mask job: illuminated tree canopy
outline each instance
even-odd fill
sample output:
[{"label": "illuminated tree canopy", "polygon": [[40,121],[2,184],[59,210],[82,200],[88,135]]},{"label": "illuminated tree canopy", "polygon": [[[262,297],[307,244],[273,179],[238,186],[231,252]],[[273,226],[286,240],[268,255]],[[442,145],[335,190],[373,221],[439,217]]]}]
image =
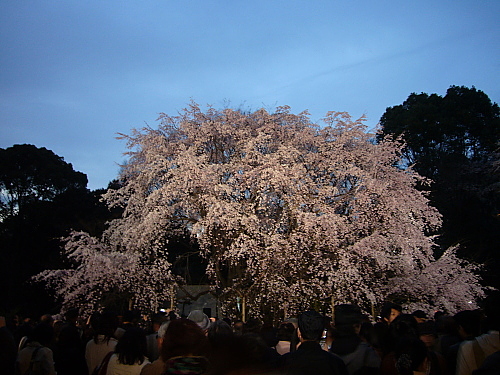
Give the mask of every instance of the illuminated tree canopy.
[{"label": "illuminated tree canopy", "polygon": [[[374,136],[367,133],[362,119],[354,120],[346,113],[329,112],[322,127],[312,123],[307,113],[292,114],[288,107],[279,107],[272,113],[262,109],[249,114],[230,109],[218,110],[210,107],[204,111],[194,103],[177,116],[160,115],[158,129],[144,128],[122,136],[128,143],[129,159],[122,172],[122,188],[108,191],[105,197],[110,207],[123,207],[123,217],[111,222],[102,238],[71,237],[67,253],[74,258],[78,251],[77,271],[48,271],[39,277],[66,285],[63,293],[66,303],[77,300],[90,290],[99,290],[93,302],[97,304],[109,285],[131,294],[136,301],[147,300],[147,293],[156,294],[153,304],[168,297],[177,278],[172,275],[166,256],[169,238],[188,235],[208,262],[207,273],[228,307],[243,296],[252,314],[293,312],[306,308],[319,301],[354,302],[366,308],[385,299],[399,297],[412,306],[443,308],[452,311],[468,306],[483,294],[472,265],[456,259],[451,249],[438,261],[433,258],[433,231],[440,226],[440,215],[415,186],[418,176],[410,170],[396,167],[402,145],[387,138],[374,142]],[[139,270],[140,277],[133,272],[120,272],[124,270]],[[104,277],[88,277],[88,272]],[[139,282],[144,284],[139,291],[136,286]]]}]

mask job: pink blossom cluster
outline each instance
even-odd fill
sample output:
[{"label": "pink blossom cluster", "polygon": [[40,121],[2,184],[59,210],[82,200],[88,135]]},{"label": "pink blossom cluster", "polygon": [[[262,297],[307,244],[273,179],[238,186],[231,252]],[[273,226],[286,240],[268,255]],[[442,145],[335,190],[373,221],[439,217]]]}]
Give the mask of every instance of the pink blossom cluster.
[{"label": "pink blossom cluster", "polygon": [[484,295],[474,266],[456,257],[452,248],[439,259],[434,258],[433,249],[436,245],[432,236],[440,225],[440,214],[431,206],[423,193],[414,187],[418,177],[411,169],[398,167],[402,143],[387,138],[378,143],[367,131],[363,118],[354,121],[347,113],[329,112],[322,126],[312,123],[307,112],[293,115],[288,107],[278,107],[273,114],[263,109],[248,113],[230,109],[218,110],[210,107],[204,111],[194,102],[178,116],[160,115],[158,128],[145,128],[120,137],[128,142],[129,158],[121,173],[123,185],[119,190],[109,190],[105,196],[110,207],[124,207],[123,216],[111,222],[102,239],[91,238],[82,233],[73,233],[67,241],[66,252],[77,268],[61,271],[47,271],[38,278],[57,283],[53,285],[66,304],[78,303],[88,308],[95,307],[110,292],[124,293],[139,306],[155,309],[160,301],[170,298],[179,279],[174,276],[166,256],[169,238],[187,235],[198,244],[202,255],[208,262],[207,272],[228,308],[235,305],[236,298],[245,298],[246,306],[256,315],[270,312],[276,314],[293,313],[319,302],[356,303],[368,311],[382,300],[403,297],[412,308],[437,308],[452,312],[473,306]]}]

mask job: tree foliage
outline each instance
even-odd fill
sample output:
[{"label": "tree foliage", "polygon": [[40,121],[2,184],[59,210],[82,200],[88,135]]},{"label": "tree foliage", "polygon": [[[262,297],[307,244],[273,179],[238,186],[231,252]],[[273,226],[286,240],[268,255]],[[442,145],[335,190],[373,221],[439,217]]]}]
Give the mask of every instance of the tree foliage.
[{"label": "tree foliage", "polygon": [[446,174],[449,169],[468,161],[483,161],[498,149],[500,137],[500,110],[497,104],[492,102],[485,93],[475,88],[469,88],[462,86],[451,86],[444,97],[434,94],[429,95],[425,93],[418,94],[412,93],[403,104],[387,108],[380,121],[383,133],[402,137],[406,144],[403,150],[403,155],[419,174],[433,179],[437,179]]},{"label": "tree foliage", "polygon": [[[45,272],[44,280],[59,280],[60,285],[73,285],[69,293],[60,288],[58,293],[74,300],[93,289],[106,289],[109,282],[94,276],[114,273],[108,270],[111,259],[127,258],[131,263],[123,268],[142,267],[164,277],[140,277],[149,292],[166,299],[171,290],[165,287],[176,280],[166,259],[169,239],[188,235],[207,261],[207,272],[227,307],[242,297],[254,314],[292,312],[306,308],[319,301],[356,302],[368,309],[370,304],[404,294],[405,302],[454,310],[467,306],[469,301],[483,295],[472,265],[460,263],[451,255],[437,264],[433,256],[433,239],[429,234],[440,225],[440,215],[415,186],[418,174],[394,167],[401,145],[389,139],[376,143],[366,130],[362,119],[354,120],[346,113],[331,112],[326,115],[324,128],[312,124],[306,112],[294,116],[287,107],[278,107],[273,114],[262,109],[246,114],[231,109],[203,111],[194,102],[178,116],[161,115],[158,129],[145,128],[121,137],[128,141],[129,159],[122,172],[123,186],[116,190],[109,190],[105,197],[110,207],[123,207],[123,217],[112,221],[101,239],[71,238],[69,255],[79,261],[77,272]],[[132,272],[117,272],[115,276],[128,285],[134,284]],[[456,277],[456,282],[447,282],[446,287],[456,292],[447,296],[436,283]],[[136,299],[145,298],[127,287]],[[413,285],[418,278],[419,288]],[[436,273],[444,276],[436,280]]]},{"label": "tree foliage", "polygon": [[40,148],[29,144],[13,145],[6,149],[0,149],[0,202],[1,214],[3,218],[13,215],[26,205],[35,201],[51,201],[58,195],[71,189],[85,189],[87,185],[87,178],[85,174],[75,171],[72,166],[63,159],[44,147]]},{"label": "tree foliage", "polygon": [[61,255],[61,239],[69,234],[71,229],[85,231],[95,236],[99,236],[105,228],[104,222],[111,218],[111,214],[100,200],[103,191],[90,192],[86,189],[87,177],[82,173],[73,170],[72,166],[49,150],[31,145],[16,145],[5,149],[0,149],[0,182],[3,207],[0,223],[0,306],[0,315],[10,315],[15,313],[28,314],[38,317],[47,312],[58,312],[58,307],[54,305],[54,299],[39,285],[33,283],[31,278],[45,269],[54,268],[64,268],[69,265]]},{"label": "tree foliage", "polygon": [[[114,301],[121,299],[126,301],[133,297],[135,306],[145,311],[155,311],[164,300],[173,293],[174,280],[168,277],[170,264],[160,256],[146,264],[141,257],[141,253],[120,251],[106,246],[102,242],[84,232],[74,231],[66,240],[65,249],[68,259],[75,267],[74,268],[51,271],[45,270],[35,277],[35,281],[47,281],[50,287],[56,291],[56,297],[62,300],[64,307],[73,306],[78,306],[87,312],[95,311],[97,306],[105,304],[107,299]],[[96,288],[97,284],[101,288]]]},{"label": "tree foliage", "polygon": [[458,250],[461,256],[486,264],[488,283],[500,287],[500,280],[496,271],[500,262],[498,247],[500,240],[500,176],[498,167],[500,139],[500,110],[498,105],[492,102],[485,93],[475,88],[451,86],[444,97],[434,94],[411,94],[403,104],[388,108],[381,119],[382,131],[379,137],[390,135],[401,138],[407,143],[402,152],[403,158],[421,175],[432,179],[432,185],[418,187],[428,191],[431,204],[436,207],[443,216],[443,227],[438,243],[444,248],[460,243]]}]

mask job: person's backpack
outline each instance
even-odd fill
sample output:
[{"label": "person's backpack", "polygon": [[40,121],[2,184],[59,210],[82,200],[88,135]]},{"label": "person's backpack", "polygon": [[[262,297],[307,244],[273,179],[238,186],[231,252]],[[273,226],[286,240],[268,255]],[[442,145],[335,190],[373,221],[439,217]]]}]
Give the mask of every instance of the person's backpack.
[{"label": "person's backpack", "polygon": [[20,341],[18,347],[18,352],[25,348],[29,341],[28,336],[23,336]]},{"label": "person's backpack", "polygon": [[36,347],[32,354],[30,361],[30,364],[28,370],[22,375],[45,375],[45,371],[43,369],[41,365],[41,362],[36,360],[36,356],[38,352],[42,347],[43,346],[39,346],[37,347]]}]

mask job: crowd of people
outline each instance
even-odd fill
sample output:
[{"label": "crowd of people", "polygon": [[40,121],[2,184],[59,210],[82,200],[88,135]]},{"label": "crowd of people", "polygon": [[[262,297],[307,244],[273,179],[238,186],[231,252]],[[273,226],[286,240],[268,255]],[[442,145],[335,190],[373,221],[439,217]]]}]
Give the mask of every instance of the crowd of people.
[{"label": "crowd of people", "polygon": [[174,312],[157,314],[146,321],[136,312],[129,311],[121,317],[111,311],[96,312],[83,324],[79,319],[78,309],[68,310],[63,317],[44,315],[38,321],[15,319],[1,322],[0,374],[115,375],[155,375],[170,374],[241,375],[262,374],[361,375],[365,374],[396,375],[426,374],[433,375],[479,375],[500,374],[499,308],[461,311],[453,316],[438,312],[431,316],[420,310],[409,313],[403,312],[401,306],[393,303],[385,303],[376,322],[364,315],[358,306],[351,304],[336,305],[332,320],[313,310],[303,312],[275,326],[250,317],[246,322],[209,318],[202,310],[194,310],[186,317],[180,317]]}]

